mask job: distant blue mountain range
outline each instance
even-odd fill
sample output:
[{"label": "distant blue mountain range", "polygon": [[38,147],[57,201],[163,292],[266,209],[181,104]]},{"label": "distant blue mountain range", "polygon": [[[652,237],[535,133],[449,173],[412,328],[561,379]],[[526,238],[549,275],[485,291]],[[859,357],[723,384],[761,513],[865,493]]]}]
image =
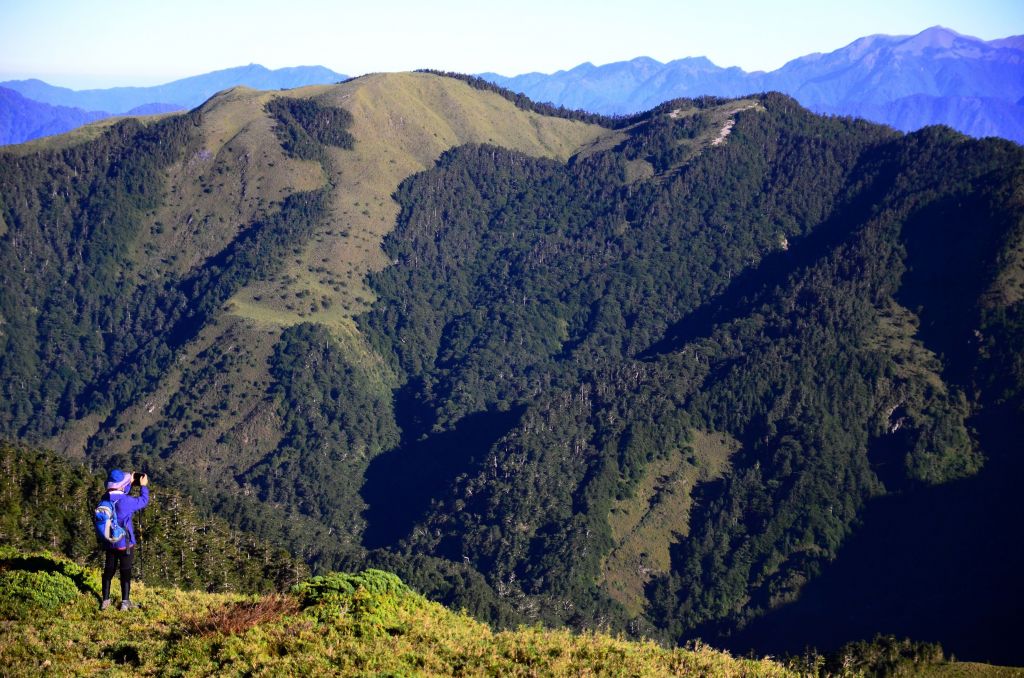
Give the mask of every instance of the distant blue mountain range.
[{"label": "distant blue mountain range", "polygon": [[[704,57],[689,57],[664,63],[645,57],[599,66],[588,63],[551,74],[531,73],[508,77],[490,72],[479,76],[538,101],[607,114],[625,114],[647,110],[668,99],[706,95],[733,96],[772,90],[788,93],[810,109],[820,113],[858,116],[908,131],[932,124],[945,124],[973,136],[1001,136],[1024,144],[1024,35],[986,41],[934,26],[914,36],[875,35],[862,38],[834,52],[802,56],[771,72],[747,72],[737,67],[721,68]],[[340,82],[347,77],[318,65],[270,70],[258,64],[205,73],[154,87],[124,87],[76,91],[33,80],[0,82],[0,144],[10,144],[61,132],[113,114],[138,115],[194,108],[218,91],[240,85],[267,90]]]},{"label": "distant blue mountain range", "polygon": [[733,96],[771,90],[787,93],[815,112],[859,116],[909,131],[931,124],[945,124],[973,136],[1002,136],[1024,144],[1024,35],[986,41],[936,26],[913,36],[876,35],[863,38],[831,53],[802,56],[771,72],[747,72],[737,67],[721,68],[702,56],[662,63],[646,57],[599,66],[586,63],[572,69],[551,74],[532,73],[508,77],[492,73],[479,74],[483,78],[535,100],[607,114],[625,114],[646,110],[668,99],[706,95]]},{"label": "distant blue mountain range", "polygon": [[11,89],[32,100],[53,105],[76,107],[89,110],[102,110],[114,114],[124,114],[141,105],[155,103],[172,104],[184,109],[193,109],[218,91],[241,85],[264,90],[292,88],[315,84],[325,84],[338,82],[348,77],[321,66],[303,66],[270,70],[256,63],[185,78],[161,85],[148,87],[122,87],[78,91],[50,85],[37,79],[0,82],[0,87]]},{"label": "distant blue mountain range", "polygon": [[218,91],[241,85],[263,90],[288,89],[309,85],[335,83],[348,77],[321,66],[304,66],[272,70],[253,64],[190,77],[153,87],[123,87],[78,91],[50,85],[37,79],[0,82],[0,144],[18,143],[42,136],[64,132],[92,121],[114,115],[143,115],[195,108]]},{"label": "distant blue mountain range", "polygon": [[31,100],[12,90],[0,86],[0,144],[9,144],[63,132],[110,115],[100,111],[86,111],[79,108],[51,105]]}]

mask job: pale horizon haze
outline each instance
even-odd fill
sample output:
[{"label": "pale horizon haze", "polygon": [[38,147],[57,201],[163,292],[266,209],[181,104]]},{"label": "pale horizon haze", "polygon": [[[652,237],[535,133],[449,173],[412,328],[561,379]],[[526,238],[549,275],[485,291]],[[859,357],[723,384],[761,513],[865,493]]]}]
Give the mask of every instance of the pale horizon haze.
[{"label": "pale horizon haze", "polygon": [[74,88],[154,85],[215,70],[254,63],[271,68],[318,64],[347,75],[431,68],[469,73],[494,72],[504,75],[565,70],[585,62],[601,64],[647,56],[663,61],[704,55],[720,67],[738,66],[748,71],[773,70],[802,54],[833,51],[870,34],[912,35],[935,24],[986,40],[1024,34],[1024,2],[1019,0],[846,2],[693,2],[685,0],[634,0],[629,3],[523,0],[514,4],[464,1],[358,3],[297,0],[287,3],[252,0],[152,2],[46,0],[4,0],[0,5],[0,80],[39,78],[52,84]]}]

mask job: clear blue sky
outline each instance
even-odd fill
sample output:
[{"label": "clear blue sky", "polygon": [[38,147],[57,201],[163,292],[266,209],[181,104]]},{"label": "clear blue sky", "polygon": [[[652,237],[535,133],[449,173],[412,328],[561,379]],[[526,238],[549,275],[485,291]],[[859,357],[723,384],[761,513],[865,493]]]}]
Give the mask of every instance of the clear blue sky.
[{"label": "clear blue sky", "polygon": [[465,72],[493,71],[508,75],[531,71],[553,72],[587,61],[600,64],[648,55],[662,61],[688,56],[706,56],[720,66],[739,66],[747,70],[771,70],[802,54],[836,49],[862,36],[876,33],[912,34],[936,24],[985,39],[1024,34],[1024,0],[784,0],[695,2],[688,0],[516,0],[497,3],[484,0],[363,1],[317,0],[0,0],[0,80],[33,77],[72,87],[155,84],[217,69],[257,62],[269,67],[320,64],[349,75],[430,67]]}]

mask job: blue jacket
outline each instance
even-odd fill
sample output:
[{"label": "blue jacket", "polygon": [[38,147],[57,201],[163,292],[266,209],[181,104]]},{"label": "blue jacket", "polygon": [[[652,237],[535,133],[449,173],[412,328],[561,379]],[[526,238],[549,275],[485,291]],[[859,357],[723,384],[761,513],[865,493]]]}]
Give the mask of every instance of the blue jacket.
[{"label": "blue jacket", "polygon": [[140,497],[134,497],[121,491],[112,490],[107,493],[111,501],[115,502],[115,510],[119,524],[126,530],[126,537],[120,541],[108,547],[112,549],[123,550],[132,547],[136,544],[135,534],[132,522],[132,514],[146,506],[149,500],[149,491],[148,486],[142,486]]}]

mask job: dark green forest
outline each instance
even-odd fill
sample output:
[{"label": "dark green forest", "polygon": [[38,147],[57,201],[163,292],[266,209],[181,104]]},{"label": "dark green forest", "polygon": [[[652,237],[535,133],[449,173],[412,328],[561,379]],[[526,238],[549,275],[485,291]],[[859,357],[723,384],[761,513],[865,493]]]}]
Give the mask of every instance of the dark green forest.
[{"label": "dark green forest", "polygon": [[[501,625],[537,622],[615,629],[672,642],[740,638],[835,570],[852,538],[887,500],[930,496],[938,488],[967,486],[1004,462],[1001,453],[1024,432],[1024,303],[1021,292],[1024,150],[999,139],[974,140],[937,126],[907,136],[856,119],[815,116],[784,95],[764,94],[728,115],[735,121],[726,143],[710,145],[731,102],[722,99],[676,100],[632,119],[604,119],[511,100],[526,110],[604,125],[618,142],[560,163],[489,145],[459,146],[399,186],[399,219],[383,246],[392,265],[368,278],[377,301],[355,324],[397,385],[384,385],[326,326],[307,322],[283,330],[265,365],[272,383],[261,395],[280,421],[280,437],[261,458],[212,487],[165,454],[177,429],[164,419],[148,427],[126,458],[103,458],[106,427],[90,444],[91,463],[146,464],[176,486],[195,520],[223,520],[247,539],[284,548],[316,570],[373,566],[391,570],[428,595]],[[91,412],[110,417],[156,385],[174,359],[240,286],[278,274],[283,259],[327,217],[329,190],[296,194],[247,228],[221,253],[178,280],[148,279],[125,254],[143,211],[161,199],[160,168],[191,150],[194,113],[144,128],[125,122],[98,140],[55,153],[0,157],[0,206],[8,231],[0,237],[0,435],[37,442]],[[687,533],[673,532],[668,566],[645,574],[641,614],[629,610],[603,582],[617,539],[612,514],[642,492],[651,469],[682,459],[699,473],[696,434],[725,435],[739,443],[723,475],[704,474],[694,485]],[[277,98],[267,108],[284,151],[336,171],[324,148],[360,148],[348,112],[306,100]],[[234,370],[236,357],[214,348],[182,381],[197,393],[217,370]],[[976,529],[995,535],[1020,523],[1019,505]],[[249,572],[229,585],[259,588],[286,576],[278,571]],[[72,527],[56,527],[60,551],[84,559]],[[891,630],[880,626],[822,649]],[[927,637],[960,654],[955,638]],[[14,501],[8,500],[6,526],[19,520]],[[165,580],[195,582],[184,569]],[[175,402],[164,411],[195,416]]]}]

